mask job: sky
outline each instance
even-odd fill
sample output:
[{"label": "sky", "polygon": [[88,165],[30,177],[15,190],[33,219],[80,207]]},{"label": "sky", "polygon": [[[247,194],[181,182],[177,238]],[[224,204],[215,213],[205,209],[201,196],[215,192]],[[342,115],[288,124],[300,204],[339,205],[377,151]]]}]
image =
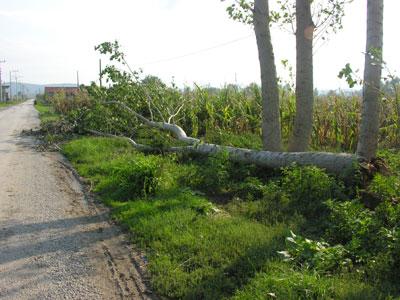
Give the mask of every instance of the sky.
[{"label": "sky", "polygon": [[[227,83],[236,83],[244,86],[252,82],[260,82],[260,75],[256,43],[253,28],[229,19],[226,10],[226,3],[219,0],[16,0],[0,0],[0,60],[7,60],[2,65],[3,80],[9,81],[9,71],[18,70],[19,81],[41,84],[52,83],[76,83],[76,72],[79,71],[80,84],[98,80],[98,65],[100,57],[105,65],[108,61],[94,50],[94,46],[102,42],[118,40],[126,54],[129,63],[133,69],[142,68],[145,74],[155,75],[167,82],[174,82],[181,86],[196,83],[202,85],[222,86]],[[316,88],[322,90],[346,88],[346,83],[336,77],[340,70],[348,62],[362,74],[364,57],[366,24],[366,0],[355,0],[347,6],[343,29],[337,34],[331,35],[329,41],[316,47],[314,58],[314,83]],[[398,14],[400,7],[400,0],[386,0],[384,16],[384,59],[392,73],[400,70],[400,61],[398,37]],[[280,61],[286,58],[294,67],[295,63],[295,36],[273,27],[272,35],[278,75],[288,80],[288,71],[283,68]]]}]

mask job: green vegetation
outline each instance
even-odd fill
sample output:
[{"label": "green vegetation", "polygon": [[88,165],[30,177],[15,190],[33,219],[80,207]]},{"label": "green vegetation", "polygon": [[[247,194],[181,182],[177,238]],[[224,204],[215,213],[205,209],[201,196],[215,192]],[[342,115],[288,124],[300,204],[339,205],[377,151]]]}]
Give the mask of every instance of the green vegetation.
[{"label": "green vegetation", "polygon": [[53,122],[59,120],[60,116],[56,113],[55,112],[53,106],[44,102],[45,101],[36,101],[35,106],[36,110],[39,112],[39,116],[41,121],[42,126],[50,122]]},{"label": "green vegetation", "polygon": [[[145,77],[142,81],[149,90],[154,106],[159,107],[165,107],[164,110],[174,111],[180,104],[185,103],[178,117],[172,119],[185,130],[188,135],[202,139],[207,142],[254,149],[262,148],[261,137],[261,106],[260,89],[256,84],[243,88],[232,85],[219,89],[197,87],[193,89],[187,88],[181,91],[176,86],[168,87],[152,77]],[[55,103],[55,111],[61,113],[72,123],[77,122],[75,129],[78,133],[83,127],[137,137],[140,129],[139,123],[132,119],[121,107],[113,106],[106,107],[101,105],[98,99],[113,99],[122,101],[147,118],[151,117],[148,108],[148,104],[145,98],[142,83],[127,87],[125,82],[120,84],[124,86],[116,85],[107,90],[94,86],[87,88],[91,98],[86,95],[74,99],[62,100],[62,95]],[[311,146],[313,150],[354,152],[356,148],[361,112],[361,96],[356,94],[350,95],[332,93],[324,95],[315,95],[315,100],[313,126]],[[380,126],[380,147],[385,148],[394,148],[399,146],[400,136],[398,124],[400,117],[397,113],[396,95],[392,91],[387,90],[385,100],[382,104],[382,110]],[[281,123],[283,142],[287,146],[293,127],[295,108],[295,99],[293,90],[282,87],[280,92],[281,100]],[[159,119],[159,115],[154,107],[153,115]],[[164,119],[168,119],[168,113],[162,113]]]},{"label": "green vegetation", "polygon": [[[137,114],[151,120],[178,124],[191,136],[210,143],[261,150],[261,105],[260,88],[254,84],[244,88],[230,85],[220,89],[198,87],[181,90],[174,85],[168,86],[155,77],[149,76],[142,78],[138,72],[121,72],[113,66],[107,66],[103,73],[112,83],[108,88],[92,85],[73,98],[60,94],[46,101],[59,116],[47,125],[49,136],[76,138],[62,144],[63,151],[81,175],[87,179],[96,195],[112,208],[112,216],[131,233],[132,241],[146,251],[152,286],[159,295],[179,299],[220,299],[226,298],[249,299],[389,299],[400,297],[399,278],[400,258],[400,161],[399,150],[387,150],[399,146],[400,139],[397,89],[387,90],[382,106],[379,156],[384,159],[379,165],[363,164],[363,170],[351,177],[335,178],[315,166],[301,167],[294,165],[278,170],[274,170],[232,162],[226,153],[201,157],[184,151],[171,154],[167,148],[183,145],[168,133],[144,126]],[[355,152],[360,114],[360,95],[316,95],[312,141],[312,149]],[[287,87],[280,87],[282,135],[286,144],[293,130],[295,104],[293,91]],[[138,143],[152,146],[152,152],[137,152],[126,139],[84,137],[89,129],[131,138]],[[112,59],[126,65],[118,44],[104,43],[103,53],[113,52]]]},{"label": "green vegetation", "polygon": [[[281,299],[376,299],[399,295],[398,284],[398,225],[400,221],[400,211],[394,201],[399,198],[398,177],[376,176],[368,188],[361,188],[352,198],[345,184],[314,167],[299,168],[294,166],[281,171],[261,170],[254,166],[236,164],[228,161],[224,155],[209,158],[178,155],[145,154],[138,152],[125,140],[109,138],[82,138],[65,143],[63,150],[81,175],[89,181],[100,198],[112,208],[113,218],[130,231],[133,242],[146,251],[153,288],[161,295],[172,298],[209,299],[233,298],[238,299],[265,299],[271,297]],[[362,192],[380,197],[379,204],[374,210],[364,207]],[[385,151],[381,155],[387,157],[394,172],[398,172],[398,152]]]},{"label": "green vegetation", "polygon": [[7,102],[0,102],[0,109],[3,108],[15,105],[21,103],[21,101],[9,101]]},{"label": "green vegetation", "polygon": [[307,270],[297,271],[289,266],[278,263],[271,263],[266,267],[266,271],[258,273],[244,289],[237,291],[233,299],[237,300],[270,299],[356,299],[364,300],[365,299],[381,299],[385,297],[377,291],[371,286],[356,279],[345,275],[340,277],[336,276],[322,276],[315,272]]}]

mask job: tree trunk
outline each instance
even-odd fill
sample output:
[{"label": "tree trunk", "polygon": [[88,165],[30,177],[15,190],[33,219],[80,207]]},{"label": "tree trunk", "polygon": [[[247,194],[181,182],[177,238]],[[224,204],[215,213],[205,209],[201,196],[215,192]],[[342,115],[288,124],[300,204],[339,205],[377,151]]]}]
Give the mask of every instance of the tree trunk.
[{"label": "tree trunk", "polygon": [[269,25],[269,13],[268,0],[255,0],[254,5],[254,28],[257,42],[261,75],[261,82],[263,106],[263,118],[262,122],[263,142],[264,148],[269,151],[282,151],[281,140],[280,114],[279,107],[279,95],[277,79],[275,62]]},{"label": "tree trunk", "polygon": [[357,165],[358,159],[356,155],[343,153],[339,154],[322,152],[281,152],[261,151],[211,144],[205,144],[207,143],[194,146],[182,147],[172,147],[170,151],[177,152],[186,152],[207,155],[216,154],[222,152],[227,152],[230,160],[245,163],[249,163],[268,168],[280,168],[287,167],[293,164],[301,166],[313,165],[326,170],[329,173],[345,177],[351,174]]},{"label": "tree trunk", "polygon": [[314,100],[313,75],[313,40],[314,26],[311,15],[311,0],[296,0],[296,113],[294,123],[294,128],[292,138],[289,147],[289,151],[307,151],[311,137],[312,131],[313,109]]},{"label": "tree trunk", "polygon": [[[210,155],[224,152],[228,153],[230,159],[237,162],[250,163],[269,168],[278,168],[287,167],[294,163],[301,166],[310,165],[314,165],[336,175],[349,176],[357,165],[357,162],[361,162],[358,156],[353,154],[317,152],[283,152],[261,151],[204,143],[197,139],[187,136],[186,132],[178,125],[165,122],[157,122],[151,121],[139,114],[123,103],[118,101],[108,101],[103,103],[109,105],[115,104],[122,107],[147,126],[169,132],[174,135],[176,139],[189,146],[184,146],[164,148],[162,150],[167,152],[188,153],[192,153],[206,155]],[[147,145],[140,144],[128,137],[120,136],[87,129],[87,131],[93,134],[112,137],[123,138],[130,142],[132,146],[141,151],[147,152],[160,150]]]},{"label": "tree trunk", "polygon": [[[345,177],[352,175],[358,164],[359,160],[357,156],[353,154],[340,153],[314,152],[280,152],[262,151],[204,143],[194,145],[165,148],[161,149],[165,152],[184,153],[190,153],[204,155],[213,155],[224,152],[228,154],[230,160],[243,163],[254,164],[258,166],[270,168],[280,168],[287,167],[293,164],[301,166],[314,165],[325,170],[329,173]],[[92,134],[111,137],[122,138],[130,142],[132,146],[140,151],[147,152],[156,152],[158,149],[145,145],[137,143],[129,137],[117,136],[92,130],[87,130]]]},{"label": "tree trunk", "polygon": [[363,98],[362,113],[359,139],[357,147],[357,154],[362,157],[368,160],[375,158],[378,145],[379,129],[380,103],[380,89],[381,81],[382,59],[383,37],[383,0],[368,0],[367,9],[367,36],[365,60],[364,79]]}]

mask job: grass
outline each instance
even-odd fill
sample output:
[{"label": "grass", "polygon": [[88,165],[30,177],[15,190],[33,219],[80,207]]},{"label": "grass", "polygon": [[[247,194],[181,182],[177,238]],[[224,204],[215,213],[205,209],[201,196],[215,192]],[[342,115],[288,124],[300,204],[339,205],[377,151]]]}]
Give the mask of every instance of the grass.
[{"label": "grass", "polygon": [[42,125],[48,124],[47,123],[59,120],[60,117],[59,114],[58,114],[54,112],[54,108],[52,106],[39,101],[38,100],[35,104],[35,107],[38,112],[39,112],[39,115]]},{"label": "grass", "polygon": [[166,197],[155,198],[151,201],[136,201],[123,204],[113,203],[115,210],[114,217],[134,233],[134,241],[149,253],[149,269],[152,275],[152,286],[163,295],[174,298],[211,299],[216,299],[233,294],[236,289],[247,282],[255,273],[260,270],[265,262],[276,256],[276,252],[282,244],[283,237],[287,232],[285,227],[281,226],[269,227],[239,218],[232,217],[222,211],[213,209],[212,204],[203,197],[196,196],[188,192],[184,192]]},{"label": "grass", "polygon": [[358,299],[362,300],[373,299],[381,299],[383,296],[371,286],[349,276],[333,276],[329,277],[319,276],[316,272],[304,271],[300,272],[278,262],[271,262],[266,266],[265,271],[259,273],[242,289],[236,292],[233,299],[237,300],[274,299],[274,298],[281,299]]},{"label": "grass", "polygon": [[[208,188],[212,187],[213,176],[229,176],[229,169],[216,175],[212,168],[213,163],[218,169],[220,162],[217,158],[206,164],[199,163],[202,169],[192,161],[171,155],[147,155],[137,152],[124,140],[105,138],[82,138],[68,142],[63,147],[63,151],[81,175],[91,182],[99,197],[112,208],[113,218],[130,231],[133,242],[146,251],[152,286],[159,295],[174,299],[266,299],[270,298],[287,299],[378,299],[384,297],[376,287],[363,281],[358,273],[321,275],[315,271],[296,268],[280,259],[276,251],[285,249],[285,237],[297,227],[296,222],[283,222],[281,217],[273,222],[264,219],[265,200],[249,201],[240,201],[240,205],[218,204],[206,196],[200,184],[196,182],[197,192],[193,191],[189,174],[196,175],[196,170],[211,169],[202,180]],[[268,201],[285,198],[276,191],[278,185],[269,187],[267,183]],[[310,170],[303,174],[292,172],[293,182],[300,176],[322,175],[314,170]],[[262,191],[264,182],[260,179],[253,179],[246,183],[250,187],[261,186]],[[132,172],[142,174],[146,181],[130,177]],[[153,183],[152,190],[145,190],[149,181]],[[132,189],[127,189],[123,182],[127,179]],[[224,193],[232,185],[227,184]],[[265,210],[269,215],[274,210]]]},{"label": "grass", "polygon": [[7,102],[0,102],[0,108],[3,108],[11,106],[16,105],[22,102],[23,101],[11,101]]},{"label": "grass", "polygon": [[[391,169],[391,176],[377,175],[371,178],[356,175],[353,181],[345,183],[317,168],[291,166],[281,170],[273,170],[231,162],[224,153],[207,157],[164,154],[165,147],[177,144],[169,134],[143,128],[129,115],[114,107],[110,109],[100,106],[97,100],[112,98],[121,101],[148,117],[148,95],[142,91],[142,84],[124,84],[117,81],[106,90],[99,90],[94,86],[71,100],[60,94],[49,100],[54,108],[37,105],[51,141],[67,136],[71,140],[63,144],[63,151],[81,175],[88,180],[97,196],[112,209],[112,216],[131,233],[132,241],[146,251],[153,289],[161,296],[176,299],[391,299],[399,295],[400,243],[400,163],[398,150],[382,150],[379,155],[387,161]],[[261,149],[261,98],[259,86],[253,85],[243,89],[233,86],[220,89],[200,88],[180,90],[157,83],[147,87],[151,99],[163,112],[175,110],[185,100],[185,105],[175,121],[190,135],[211,143],[256,149]],[[361,97],[332,94],[316,97],[311,144],[311,149],[354,152],[357,143]],[[399,146],[398,113],[390,94],[382,109],[379,144],[381,148],[395,148]],[[104,138],[74,138],[88,128],[132,137],[138,142],[151,145],[159,150],[157,155],[138,153],[124,140]],[[283,143],[285,146],[293,130],[295,99],[293,92],[281,89],[281,120]],[[57,117],[54,111],[62,116],[61,121],[52,123]]]}]

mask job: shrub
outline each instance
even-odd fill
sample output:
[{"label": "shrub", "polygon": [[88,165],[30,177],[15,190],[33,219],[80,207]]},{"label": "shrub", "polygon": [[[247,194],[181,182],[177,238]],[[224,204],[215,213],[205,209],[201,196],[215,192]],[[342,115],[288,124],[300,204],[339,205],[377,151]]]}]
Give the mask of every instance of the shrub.
[{"label": "shrub", "polygon": [[325,202],[329,199],[334,199],[343,197],[343,187],[335,181],[335,179],[329,176],[322,170],[313,166],[301,167],[294,167],[296,166],[283,169],[282,187],[283,191],[287,193],[290,199],[291,205],[290,203],[291,209],[303,215],[310,221],[316,221],[327,214],[328,211]]},{"label": "shrub", "polygon": [[85,107],[86,108],[92,106],[92,101],[89,96],[85,91],[79,91],[75,96],[71,97],[67,97],[64,91],[59,91],[53,96],[49,99],[50,102],[57,113],[67,116],[67,115]]},{"label": "shrub", "polygon": [[288,195],[276,182],[272,181],[266,185],[264,190],[262,202],[263,202],[265,210],[265,215],[270,217],[275,216],[276,221],[282,221],[289,216],[290,212],[290,200]]},{"label": "shrub", "polygon": [[263,196],[266,189],[266,186],[262,183],[260,179],[255,177],[248,177],[244,179],[244,181],[233,187],[233,192],[238,196],[244,199],[248,200],[252,200],[261,199]]},{"label": "shrub", "polygon": [[145,197],[155,194],[160,185],[161,172],[166,160],[162,156],[146,155],[136,152],[127,141],[121,139],[103,138],[82,138],[63,145],[63,152],[74,164],[81,175],[87,177],[94,186],[94,190],[100,193],[107,198],[115,198],[119,200],[127,200],[136,198]]},{"label": "shrub", "polygon": [[333,243],[340,243],[344,244],[349,242],[353,237],[353,235],[357,232],[365,231],[367,224],[371,222],[371,212],[365,209],[359,201],[355,200],[353,201],[347,201],[340,203],[341,202],[328,201],[327,204],[329,208],[330,212],[328,219],[328,227],[325,235],[328,240]]},{"label": "shrub", "polygon": [[315,269],[323,273],[336,272],[346,269],[348,270],[352,268],[352,262],[348,251],[341,245],[331,246],[327,243],[322,241],[316,241],[302,237],[291,232],[291,236],[286,238],[287,244],[287,250],[278,252],[283,256],[286,261],[292,262],[301,267]]},{"label": "shrub", "polygon": [[400,178],[397,176],[385,176],[380,174],[376,174],[370,184],[368,190],[378,196],[382,200],[400,200]]},{"label": "shrub", "polygon": [[380,284],[395,283],[400,280],[397,270],[400,268],[400,232],[399,228],[400,222],[400,207],[390,201],[385,201],[378,205],[374,211],[367,209],[359,201],[355,200],[341,203],[331,201],[327,202],[331,212],[328,220],[329,225],[325,235],[332,243],[342,243],[351,256],[353,261],[361,271],[362,269],[369,279],[374,282],[379,282]]},{"label": "shrub", "polygon": [[155,156],[145,156],[137,155],[136,157],[121,161],[115,161],[104,166],[107,170],[108,176],[98,184],[95,190],[109,197],[123,201],[124,201],[140,197],[147,197],[155,194],[159,183],[160,159]]},{"label": "shrub", "polygon": [[180,178],[180,182],[184,185],[191,188],[202,191],[208,194],[220,194],[229,190],[229,174],[228,170],[229,166],[228,154],[223,152],[212,156],[201,158],[193,164],[188,164],[189,166]]}]

